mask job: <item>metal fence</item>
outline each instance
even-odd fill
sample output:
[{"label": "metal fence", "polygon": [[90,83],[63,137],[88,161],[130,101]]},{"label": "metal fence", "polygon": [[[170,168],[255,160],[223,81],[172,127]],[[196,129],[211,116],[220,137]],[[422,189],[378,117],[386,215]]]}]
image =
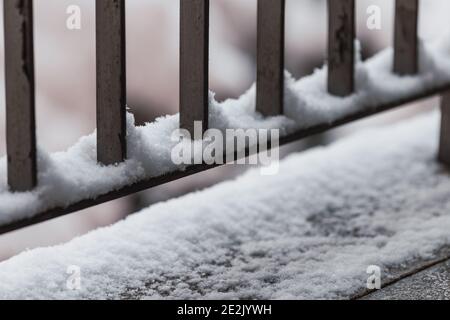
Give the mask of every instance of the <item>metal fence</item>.
[{"label": "metal fence", "polygon": [[[8,182],[11,191],[19,192],[32,190],[38,185],[36,158],[34,51],[33,34],[33,0],[4,0],[7,138]],[[127,157],[126,122],[126,75],[125,0],[96,0],[97,86],[97,158],[100,165],[113,165],[124,161]],[[202,121],[204,130],[208,129],[208,118],[209,0],[180,0],[180,126],[194,132],[194,121]],[[259,112],[266,116],[283,115],[284,75],[285,0],[258,0],[257,73],[256,107]],[[328,0],[329,21],[328,44],[328,90],[331,94],[343,97],[353,93],[355,85],[355,0]],[[443,162],[450,164],[450,94],[445,94],[450,88],[450,83],[421,93],[414,93],[403,99],[357,112],[331,123],[323,123],[281,138],[280,144],[285,144],[423,98],[442,93],[444,97],[442,105],[442,129],[439,158]],[[412,75],[418,73],[418,0],[396,0],[393,72],[402,75]],[[87,199],[63,208],[56,208],[39,214],[33,218],[0,227],[1,234],[83,209],[215,167],[205,164],[192,166],[184,171],[178,171],[158,177],[144,180],[92,199]]]}]

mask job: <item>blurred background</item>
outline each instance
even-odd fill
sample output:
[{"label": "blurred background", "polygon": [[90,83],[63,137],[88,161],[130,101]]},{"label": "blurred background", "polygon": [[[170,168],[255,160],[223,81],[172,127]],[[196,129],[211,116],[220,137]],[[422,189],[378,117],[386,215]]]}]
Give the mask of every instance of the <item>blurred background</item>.
[{"label": "blurred background", "polygon": [[[35,2],[35,44],[37,87],[37,128],[39,145],[49,151],[60,151],[75,143],[80,137],[91,133],[95,128],[95,0],[40,0]],[[179,28],[179,0],[127,0],[127,35],[128,103],[139,124],[151,121],[161,115],[176,113],[178,108]],[[0,261],[29,248],[58,244],[98,227],[108,225],[156,202],[167,200],[189,192],[202,189],[224,180],[233,178],[247,168],[226,166],[78,213],[17,232],[0,237]],[[238,97],[251,86],[255,79],[256,19],[256,0],[211,0],[210,61],[210,89],[216,92],[219,100]],[[322,66],[326,57],[327,29],[326,0],[287,0],[286,19],[286,68],[297,78],[310,74],[316,68]],[[392,40],[394,0],[357,0],[357,32],[363,46],[363,57],[367,58],[391,44]],[[375,117],[283,148],[282,155],[330,142],[363,127],[384,125],[427,110],[438,105],[436,98],[418,103],[413,107]],[[420,33],[421,38],[428,40],[444,35],[449,29],[450,0],[421,0]],[[0,156],[5,156],[5,125],[3,47],[3,32],[0,33]],[[69,16],[66,11],[71,4],[81,7],[81,30],[68,30],[65,23]],[[369,30],[366,25],[368,17],[367,8],[371,5],[378,5],[381,9],[381,30]],[[0,21],[3,25],[3,11],[1,7]]]}]

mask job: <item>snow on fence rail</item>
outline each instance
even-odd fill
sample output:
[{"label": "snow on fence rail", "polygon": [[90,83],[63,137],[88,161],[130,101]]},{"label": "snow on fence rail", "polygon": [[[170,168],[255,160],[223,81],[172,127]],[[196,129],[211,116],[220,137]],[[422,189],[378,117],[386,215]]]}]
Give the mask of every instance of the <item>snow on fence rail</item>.
[{"label": "snow on fence rail", "polygon": [[[180,114],[176,121],[178,126],[193,132],[195,121],[202,121],[204,130],[212,126],[221,129],[251,125],[271,126],[282,130],[281,144],[286,143],[429,96],[443,93],[441,142],[438,159],[450,165],[450,95],[445,93],[450,89],[450,56],[421,44],[417,36],[418,14],[418,0],[396,0],[395,36],[393,52],[388,49],[363,63],[355,54],[355,0],[329,0],[328,64],[311,76],[295,82],[284,72],[284,48],[285,0],[258,0],[257,74],[256,93],[253,88],[239,99],[218,103],[208,91],[209,0],[181,0],[180,31]],[[214,167],[206,164],[183,167],[161,165],[156,171],[154,165],[145,163],[165,160],[164,150],[152,145],[144,152],[134,139],[142,138],[147,130],[146,142],[156,140],[147,133],[165,134],[175,120],[167,118],[139,130],[127,122],[126,99],[125,0],[96,0],[97,84],[97,97],[96,170],[108,170],[111,175],[122,173],[128,179],[118,176],[108,187],[96,177],[78,177],[85,185],[69,194],[62,191],[60,200],[49,196],[64,179],[54,172],[44,183],[40,180],[35,129],[35,92],[32,0],[10,0],[4,2],[5,27],[7,145],[7,188],[0,191],[0,234],[47,220],[108,201]],[[77,148],[82,152],[91,146],[89,136],[63,155],[59,154],[52,157],[63,168]],[[140,163],[144,168],[131,168],[133,160],[142,159],[144,154],[147,158]],[[132,152],[128,152],[128,144],[133,146]],[[320,91],[325,82],[325,92]],[[441,62],[444,66],[432,66]],[[149,154],[155,150],[161,153]]]}]

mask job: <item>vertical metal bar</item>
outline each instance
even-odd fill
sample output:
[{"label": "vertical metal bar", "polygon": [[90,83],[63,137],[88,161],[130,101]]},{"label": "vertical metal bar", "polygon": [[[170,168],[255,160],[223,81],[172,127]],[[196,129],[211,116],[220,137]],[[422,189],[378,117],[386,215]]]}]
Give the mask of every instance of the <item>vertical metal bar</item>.
[{"label": "vertical metal bar", "polygon": [[442,96],[441,101],[441,129],[440,134],[439,155],[439,161],[448,166],[450,166],[450,91],[446,91]]},{"label": "vertical metal bar", "polygon": [[189,131],[194,137],[194,122],[202,122],[204,131],[208,130],[209,120],[209,60],[209,0],[180,0],[180,89],[180,127]]},{"label": "vertical metal bar", "polygon": [[6,0],[4,4],[5,60],[7,137],[8,182],[12,191],[28,191],[35,187],[37,183],[35,107],[35,84],[34,61],[33,16],[33,0]]},{"label": "vertical metal bar", "polygon": [[119,163],[125,160],[127,151],[126,144],[126,55],[125,28],[125,0],[96,0],[96,40],[97,72],[97,157],[99,162],[105,165],[111,165]]},{"label": "vertical metal bar", "polygon": [[329,30],[328,39],[328,89],[329,93],[338,96],[346,96],[354,93],[354,82],[355,58],[354,45],[356,29],[355,22],[355,0],[328,0]]},{"label": "vertical metal bar", "polygon": [[283,114],[284,94],[284,75],[285,41],[285,0],[258,0],[257,45],[257,84],[256,109],[265,116],[275,116]]},{"label": "vertical metal bar", "polygon": [[418,0],[396,0],[395,24],[394,47],[394,73],[401,75],[412,75],[418,73]]}]

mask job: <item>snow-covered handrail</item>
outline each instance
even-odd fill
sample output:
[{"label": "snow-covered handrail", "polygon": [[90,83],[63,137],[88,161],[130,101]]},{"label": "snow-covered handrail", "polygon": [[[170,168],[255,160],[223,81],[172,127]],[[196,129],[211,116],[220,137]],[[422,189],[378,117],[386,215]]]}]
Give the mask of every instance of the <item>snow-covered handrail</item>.
[{"label": "snow-covered handrail", "polygon": [[[316,73],[297,82],[284,73],[284,36],[285,0],[258,0],[257,86],[237,100],[229,100],[220,105],[208,91],[209,0],[181,0],[180,83],[180,112],[176,125],[193,132],[195,120],[203,123],[203,131],[211,127],[220,129],[262,126],[281,129],[281,145],[426,97],[447,92],[450,88],[450,54],[444,53],[442,48],[421,46],[417,34],[418,0],[396,0],[396,16],[394,50],[388,49],[365,62],[360,61],[355,40],[355,0],[329,0],[329,33],[328,64]],[[97,64],[97,120],[95,170],[108,171],[112,176],[124,169],[127,179],[117,176],[109,186],[80,172],[79,180],[84,181],[83,190],[73,190],[71,195],[64,194],[63,199],[57,199],[49,196],[61,182],[58,174],[42,174],[37,170],[51,170],[51,165],[44,168],[39,163],[36,148],[35,124],[34,59],[32,0],[5,0],[5,35],[8,167],[8,191],[0,183],[0,200],[17,204],[13,207],[0,204],[0,234],[105,202],[192,174],[215,167],[207,164],[179,167],[169,165],[156,169],[146,161],[158,161],[166,157],[167,152],[152,154],[159,146],[147,146],[152,139],[141,133],[146,130],[153,130],[158,134],[166,132],[168,127],[172,128],[172,117],[149,125],[140,130],[127,120],[126,102],[125,27],[125,0],[96,0]],[[439,159],[450,165],[450,96],[444,94],[441,141]],[[91,141],[88,137],[64,155],[51,156],[49,163],[91,145]],[[137,143],[134,139],[141,139],[149,149],[143,151],[136,147]],[[144,166],[131,169],[133,161]],[[246,119],[231,119],[230,114]],[[87,155],[81,162],[91,160]],[[47,180],[39,181],[42,175]]]}]

